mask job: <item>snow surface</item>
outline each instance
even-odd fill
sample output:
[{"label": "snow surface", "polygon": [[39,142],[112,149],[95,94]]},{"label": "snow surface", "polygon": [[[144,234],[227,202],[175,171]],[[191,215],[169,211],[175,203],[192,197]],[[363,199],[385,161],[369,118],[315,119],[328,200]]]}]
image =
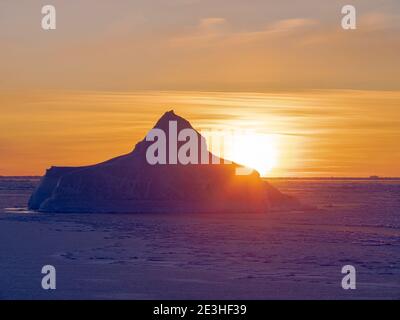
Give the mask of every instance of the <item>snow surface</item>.
[{"label": "snow surface", "polygon": [[[285,299],[338,299],[381,298],[400,299],[400,181],[334,180],[273,180],[272,184],[284,192],[310,204],[310,209],[299,211],[275,211],[264,215],[250,214],[140,214],[60,214],[28,212],[25,208],[29,197],[38,182],[35,178],[0,178],[0,299]],[[41,267],[48,263],[57,268],[57,288],[54,292],[41,289]],[[345,291],[341,287],[341,267],[348,264],[355,265],[357,272],[357,289]]]}]

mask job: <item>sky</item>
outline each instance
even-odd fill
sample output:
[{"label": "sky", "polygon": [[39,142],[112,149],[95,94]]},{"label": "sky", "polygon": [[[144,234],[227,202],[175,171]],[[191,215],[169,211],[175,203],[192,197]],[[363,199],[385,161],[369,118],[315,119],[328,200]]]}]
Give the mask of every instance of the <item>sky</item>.
[{"label": "sky", "polygon": [[[396,0],[351,0],[357,11],[357,30],[343,30],[341,26],[341,7],[351,2],[332,0],[273,1],[263,0],[207,0],[113,1],[71,0],[67,1],[1,0],[0,5],[0,175],[41,175],[50,165],[80,165],[98,162],[130,151],[138,140],[142,139],[163,112],[173,108],[200,129],[214,128],[223,129],[248,128],[276,137],[278,153],[277,166],[267,175],[276,176],[400,176],[400,153],[396,143],[400,136],[400,63],[398,57],[400,50],[400,2]],[[55,5],[57,12],[57,30],[47,31],[41,29],[41,7],[46,4]]]}]

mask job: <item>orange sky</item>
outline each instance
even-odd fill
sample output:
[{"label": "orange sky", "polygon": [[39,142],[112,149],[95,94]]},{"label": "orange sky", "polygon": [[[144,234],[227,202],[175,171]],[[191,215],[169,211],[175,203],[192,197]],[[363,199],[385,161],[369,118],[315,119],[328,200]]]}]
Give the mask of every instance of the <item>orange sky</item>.
[{"label": "orange sky", "polygon": [[50,165],[80,165],[96,163],[132,150],[135,143],[143,138],[163,112],[173,108],[175,112],[190,120],[198,130],[219,130],[252,129],[261,134],[273,134],[278,137],[279,165],[268,175],[275,176],[400,176],[400,152],[398,146],[400,135],[400,123],[399,110],[400,92],[334,90],[315,90],[289,93],[246,93],[146,91],[136,92],[21,92],[2,94],[0,102],[2,106],[2,125],[0,129],[0,150],[1,154],[0,175],[27,175],[42,174]]},{"label": "orange sky", "polygon": [[130,151],[138,140],[142,139],[163,112],[172,109],[189,120],[199,129],[253,129],[258,132],[277,135],[279,156],[277,165],[269,176],[400,176],[400,154],[398,144],[400,136],[400,65],[398,58],[400,50],[400,2],[392,0],[355,0],[351,3],[357,7],[357,30],[343,31],[340,10],[348,1],[290,0],[217,1],[205,0],[121,1],[117,4],[104,0],[66,1],[54,0],[58,18],[56,31],[45,32],[40,27],[42,1],[20,2],[5,0],[0,3],[0,175],[41,175],[50,165],[79,165],[95,163]]}]

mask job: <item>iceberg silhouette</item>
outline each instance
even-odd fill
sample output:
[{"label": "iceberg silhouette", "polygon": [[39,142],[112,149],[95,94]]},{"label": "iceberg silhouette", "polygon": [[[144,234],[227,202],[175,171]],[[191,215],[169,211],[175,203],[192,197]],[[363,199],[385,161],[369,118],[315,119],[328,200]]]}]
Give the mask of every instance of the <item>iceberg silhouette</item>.
[{"label": "iceberg silhouette", "polygon": [[[160,164],[150,165],[146,159],[146,151],[151,143],[145,139],[136,145],[133,151],[128,154],[95,165],[80,167],[50,167],[29,200],[29,209],[41,212],[68,213],[220,213],[263,213],[268,211],[271,207],[291,204],[297,201],[282,193],[261,178],[256,171],[249,175],[236,175],[236,169],[242,166],[234,163],[226,164],[222,158],[220,164]],[[161,129],[168,134],[170,121],[176,121],[178,132],[184,129],[194,129],[188,121],[177,115],[172,110],[162,116],[153,128]],[[200,142],[205,143],[205,139],[195,130]],[[209,157],[216,157],[208,151]]]}]

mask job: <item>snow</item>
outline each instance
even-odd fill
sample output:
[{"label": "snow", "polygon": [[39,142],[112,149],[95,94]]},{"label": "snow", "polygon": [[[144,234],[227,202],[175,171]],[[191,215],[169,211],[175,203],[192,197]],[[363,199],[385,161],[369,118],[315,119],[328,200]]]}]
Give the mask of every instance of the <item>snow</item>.
[{"label": "snow", "polygon": [[[165,214],[73,214],[34,213],[26,210],[26,204],[39,179],[32,178],[0,178],[0,299],[262,299],[377,299],[400,299],[400,181],[336,180],[273,180],[272,184],[283,192],[296,197],[311,205],[307,210],[276,210],[267,214],[181,214],[172,212]],[[57,290],[47,292],[41,288],[41,267],[50,264],[57,268]],[[341,267],[348,264],[355,265],[357,272],[357,289],[344,291],[341,287]]]}]

